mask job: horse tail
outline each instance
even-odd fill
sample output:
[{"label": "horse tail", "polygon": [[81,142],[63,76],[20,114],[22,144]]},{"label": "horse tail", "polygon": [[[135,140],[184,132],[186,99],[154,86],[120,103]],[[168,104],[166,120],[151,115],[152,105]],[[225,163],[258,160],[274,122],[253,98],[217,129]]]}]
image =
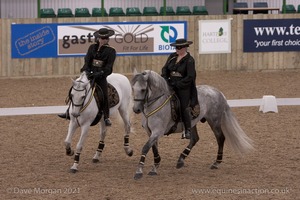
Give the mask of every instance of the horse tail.
[{"label": "horse tail", "polygon": [[243,154],[249,152],[249,151],[254,149],[253,145],[253,141],[249,138],[240,126],[234,114],[231,110],[229,106],[224,110],[221,122],[221,126],[223,133],[225,137],[225,141],[229,143],[227,144],[236,152],[240,154]]}]

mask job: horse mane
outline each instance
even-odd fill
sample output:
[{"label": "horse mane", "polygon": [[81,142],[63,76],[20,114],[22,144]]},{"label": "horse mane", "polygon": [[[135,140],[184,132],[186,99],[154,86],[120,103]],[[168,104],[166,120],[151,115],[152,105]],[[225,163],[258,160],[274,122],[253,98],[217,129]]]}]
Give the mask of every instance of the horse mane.
[{"label": "horse mane", "polygon": [[133,84],[138,81],[143,80],[143,81],[148,83],[149,88],[154,92],[155,90],[158,91],[162,92],[164,94],[170,94],[171,92],[170,88],[164,78],[156,72],[151,70],[146,70],[141,73],[135,74],[135,75],[132,80],[132,82]]}]

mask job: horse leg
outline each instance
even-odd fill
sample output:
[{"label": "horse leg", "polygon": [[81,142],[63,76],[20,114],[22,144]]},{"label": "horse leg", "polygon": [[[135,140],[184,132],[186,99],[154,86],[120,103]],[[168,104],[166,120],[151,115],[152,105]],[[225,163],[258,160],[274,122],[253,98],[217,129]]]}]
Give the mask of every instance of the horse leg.
[{"label": "horse leg", "polygon": [[151,171],[147,174],[152,176],[157,175],[157,168],[158,168],[160,164],[161,158],[158,152],[158,144],[156,141],[152,147],[152,149],[154,157],[154,166],[153,166]]},{"label": "horse leg", "polygon": [[70,172],[75,173],[78,171],[78,166],[80,158],[80,155],[82,151],[84,142],[86,138],[88,133],[89,125],[87,126],[82,126],[81,129],[81,135],[76,147],[76,151],[74,159],[74,163],[72,167],[70,168]]},{"label": "horse leg", "polygon": [[217,128],[214,129],[215,136],[217,140],[218,146],[218,152],[216,161],[212,164],[210,168],[213,169],[217,169],[219,168],[219,164],[222,162],[223,156],[223,150],[225,139],[225,137],[221,129],[221,127]]},{"label": "horse leg", "polygon": [[150,136],[148,140],[144,146],[143,146],[142,150],[142,154],[139,162],[138,167],[135,174],[134,179],[137,180],[142,178],[143,174],[143,169],[145,161],[146,156],[150,149],[154,144],[155,143],[157,142],[158,138],[158,136],[152,136],[154,135]]},{"label": "horse leg", "polygon": [[198,134],[196,124],[191,130],[191,136],[190,141],[188,145],[180,155],[178,160],[177,163],[176,168],[178,168],[178,169],[183,167],[184,165],[184,161],[185,159],[189,154],[192,149],[199,140],[199,136]]},{"label": "horse leg", "polygon": [[71,144],[72,138],[78,126],[76,123],[70,122],[69,124],[68,133],[66,138],[65,141],[66,155],[71,156],[75,155],[74,154],[74,152],[71,148]]},{"label": "horse leg", "polygon": [[124,124],[125,133],[124,138],[124,149],[126,154],[131,157],[133,155],[133,151],[131,147],[129,145],[129,135],[131,131],[131,126],[130,119],[129,115],[127,111],[122,110],[121,109],[120,114],[123,120]]},{"label": "horse leg", "polygon": [[98,147],[94,156],[92,160],[93,163],[98,163],[103,150],[105,146],[104,140],[105,140],[107,129],[105,125],[103,120],[101,121],[100,132],[100,138],[99,142]]}]

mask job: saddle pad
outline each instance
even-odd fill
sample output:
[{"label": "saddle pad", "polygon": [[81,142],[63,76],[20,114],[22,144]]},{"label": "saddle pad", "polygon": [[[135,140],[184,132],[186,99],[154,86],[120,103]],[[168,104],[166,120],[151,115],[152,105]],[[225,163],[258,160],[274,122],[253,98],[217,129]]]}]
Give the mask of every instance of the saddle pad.
[{"label": "saddle pad", "polygon": [[[180,102],[176,94],[174,94],[173,97],[172,96],[170,103],[171,101],[171,114],[172,118],[175,122],[182,121],[181,117],[180,108]],[[196,106],[195,104],[195,106],[191,108],[191,113],[192,119],[194,119],[198,117],[200,113],[200,107],[198,103]]]},{"label": "saddle pad", "polygon": [[108,96],[109,104],[109,108],[113,107],[119,103],[119,96],[117,91],[109,82],[108,85]]}]

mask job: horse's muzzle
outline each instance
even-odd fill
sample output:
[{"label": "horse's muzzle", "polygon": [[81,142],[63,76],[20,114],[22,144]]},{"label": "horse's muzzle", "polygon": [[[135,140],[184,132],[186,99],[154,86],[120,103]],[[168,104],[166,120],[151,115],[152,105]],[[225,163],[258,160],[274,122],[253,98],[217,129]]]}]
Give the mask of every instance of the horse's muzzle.
[{"label": "horse's muzzle", "polygon": [[133,112],[137,114],[141,113],[143,111],[141,109],[137,108],[133,108]]},{"label": "horse's muzzle", "polygon": [[80,116],[80,113],[72,113],[72,117],[73,116],[76,118]]}]

